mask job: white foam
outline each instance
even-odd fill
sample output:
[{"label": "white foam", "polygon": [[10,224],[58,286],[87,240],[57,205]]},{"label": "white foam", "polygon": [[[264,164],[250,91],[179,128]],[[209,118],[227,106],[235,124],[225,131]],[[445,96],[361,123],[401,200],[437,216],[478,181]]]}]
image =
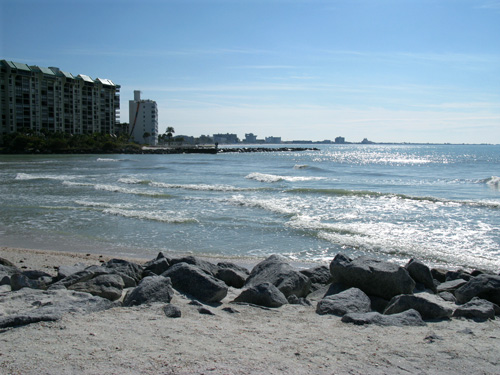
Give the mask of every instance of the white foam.
[{"label": "white foam", "polygon": [[245,197],[241,195],[237,195],[227,199],[231,204],[236,205],[259,208],[276,213],[286,215],[294,215],[298,214],[298,209],[289,200],[283,199],[260,199],[253,197]]},{"label": "white foam", "polygon": [[105,202],[96,202],[90,201],[79,200],[75,201],[75,203],[81,206],[95,208],[111,208],[115,209],[117,208],[121,209],[132,208],[134,207],[134,205],[125,203],[117,204],[113,204]]},{"label": "white foam", "polygon": [[485,181],[487,185],[496,189],[500,189],[500,177],[496,176],[492,176],[492,177],[485,180]]},{"label": "white foam", "polygon": [[18,173],[15,178],[17,180],[31,180],[40,179],[59,180],[63,180],[61,181],[73,179],[75,178],[75,176],[61,175],[40,174],[36,174]]},{"label": "white foam", "polygon": [[189,218],[178,216],[176,212],[147,211],[141,210],[138,211],[115,208],[103,209],[103,213],[130,218],[134,218],[138,219],[149,220],[167,223],[193,223],[198,221],[193,218]]},{"label": "white foam", "polygon": [[246,178],[262,182],[273,183],[283,181],[291,182],[308,181],[313,181],[324,180],[324,177],[315,177],[293,176],[287,176],[266,174],[255,172],[246,176]]},{"label": "white foam", "polygon": [[227,185],[220,185],[198,184],[173,184],[158,182],[151,182],[150,185],[156,187],[171,189],[184,189],[188,190],[209,191],[223,191],[221,192],[228,191],[241,191],[254,190],[252,189],[242,188],[238,188],[233,186]]},{"label": "white foam", "polygon": [[121,161],[121,159],[105,158],[99,158],[98,157],[97,162],[117,162]]}]

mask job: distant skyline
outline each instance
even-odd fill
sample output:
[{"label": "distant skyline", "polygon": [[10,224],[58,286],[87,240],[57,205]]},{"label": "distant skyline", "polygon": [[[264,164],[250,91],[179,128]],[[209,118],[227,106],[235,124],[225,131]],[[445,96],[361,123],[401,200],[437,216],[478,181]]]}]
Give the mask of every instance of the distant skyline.
[{"label": "distant skyline", "polygon": [[141,90],[142,98],[155,100],[158,105],[160,134],[170,125],[179,134],[198,136],[202,134],[235,133],[242,139],[245,133],[254,133],[259,137],[280,136],[285,141],[301,139],[319,141],[340,136],[351,142],[359,142],[364,138],[377,142],[500,143],[500,0],[141,0],[0,0],[0,58],[45,67],[54,66],[71,73],[110,79],[121,86],[121,122],[128,122],[128,101],[133,99],[133,90]]}]

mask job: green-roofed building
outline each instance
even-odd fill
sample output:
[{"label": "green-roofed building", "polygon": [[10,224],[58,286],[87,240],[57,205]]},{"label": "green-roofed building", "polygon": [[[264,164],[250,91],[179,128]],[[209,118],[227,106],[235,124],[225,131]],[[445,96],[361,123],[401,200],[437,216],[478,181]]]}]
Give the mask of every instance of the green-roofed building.
[{"label": "green-roofed building", "polygon": [[4,134],[22,131],[28,129],[38,133],[44,130],[51,132],[63,132],[71,134],[85,134],[99,132],[110,134],[114,134],[116,125],[119,121],[119,96],[120,86],[107,79],[98,78],[94,80],[89,76],[80,74],[76,76],[55,67],[39,67],[11,61],[0,60],[0,138]]}]

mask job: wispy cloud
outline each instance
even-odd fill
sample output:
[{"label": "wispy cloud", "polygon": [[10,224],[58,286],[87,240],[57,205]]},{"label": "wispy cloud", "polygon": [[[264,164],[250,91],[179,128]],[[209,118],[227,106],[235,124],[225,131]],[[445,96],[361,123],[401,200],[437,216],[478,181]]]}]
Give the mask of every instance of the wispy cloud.
[{"label": "wispy cloud", "polygon": [[491,9],[500,11],[500,1],[496,0],[491,0],[493,1],[488,1],[482,4],[478,5],[476,5],[476,8],[483,9]]},{"label": "wispy cloud", "polygon": [[465,65],[472,64],[500,64],[500,55],[496,54],[475,54],[453,53],[410,52],[367,52],[359,51],[337,50],[318,50],[316,56],[319,57],[341,59],[367,59],[377,61],[398,63],[399,62],[423,62],[448,63]]}]

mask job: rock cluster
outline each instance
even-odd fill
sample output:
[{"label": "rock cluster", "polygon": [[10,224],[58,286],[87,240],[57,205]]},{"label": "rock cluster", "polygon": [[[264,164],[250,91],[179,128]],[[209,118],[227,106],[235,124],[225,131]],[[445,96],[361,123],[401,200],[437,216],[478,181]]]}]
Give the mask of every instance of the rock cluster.
[{"label": "rock cluster", "polygon": [[[170,303],[176,292],[191,298],[201,314],[215,314],[205,305],[218,306],[227,295],[229,288],[241,289],[232,303],[253,305],[265,308],[278,308],[286,304],[297,304],[315,307],[318,315],[339,315],[344,323],[406,326],[404,325],[425,325],[427,321],[455,318],[465,318],[480,321],[491,319],[500,314],[500,276],[481,272],[451,271],[431,269],[414,258],[403,267],[384,261],[367,257],[352,259],[343,254],[338,254],[327,267],[323,265],[305,270],[294,269],[282,256],[273,255],[256,265],[251,271],[230,262],[213,263],[194,257],[170,258],[161,253],[156,258],[142,265],[119,259],[113,259],[99,266],[60,266],[56,277],[40,271],[22,271],[9,261],[0,258],[0,305],[14,299],[25,301],[28,308],[14,312],[0,309],[0,328],[13,327],[37,322],[58,320],[67,312],[86,313],[121,306],[125,307],[163,302],[165,315],[174,318],[182,317],[181,310]],[[234,313],[238,311],[231,307],[224,307],[224,311]]]}]

